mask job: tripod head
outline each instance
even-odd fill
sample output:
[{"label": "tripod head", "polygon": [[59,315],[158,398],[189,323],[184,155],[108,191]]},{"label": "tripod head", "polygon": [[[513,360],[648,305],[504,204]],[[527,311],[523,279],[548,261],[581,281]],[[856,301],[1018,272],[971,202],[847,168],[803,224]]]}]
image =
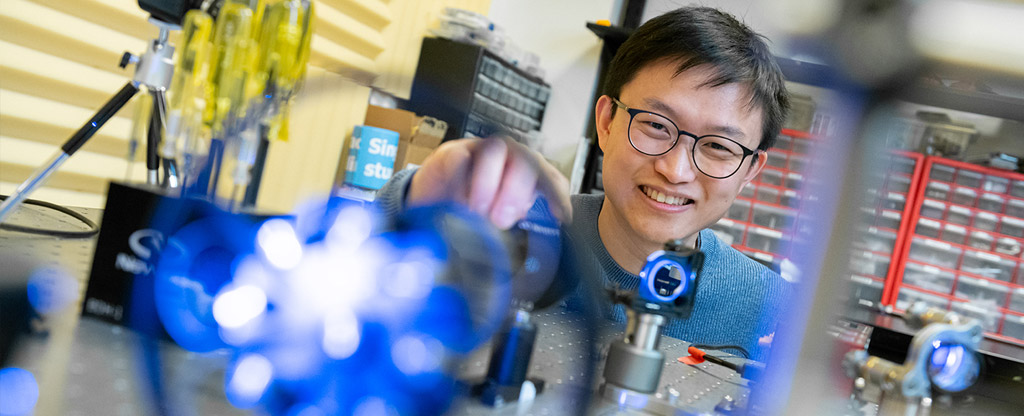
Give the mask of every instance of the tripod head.
[{"label": "tripod head", "polygon": [[155,19],[175,25],[180,26],[186,13],[192,9],[202,9],[213,15],[210,9],[216,6],[217,1],[211,0],[138,0],[139,7],[149,13]]}]

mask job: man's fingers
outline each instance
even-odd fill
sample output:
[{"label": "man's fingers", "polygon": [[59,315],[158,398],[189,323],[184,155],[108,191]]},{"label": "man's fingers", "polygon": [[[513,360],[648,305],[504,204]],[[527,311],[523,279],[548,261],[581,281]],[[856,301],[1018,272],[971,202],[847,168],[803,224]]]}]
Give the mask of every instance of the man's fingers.
[{"label": "man's fingers", "polygon": [[535,201],[535,192],[538,178],[540,175],[539,168],[534,161],[519,144],[508,142],[508,156],[505,160],[500,186],[490,211],[489,217],[494,224],[502,229],[508,229],[517,221],[523,218]]},{"label": "man's fingers", "polygon": [[481,215],[487,216],[491,210],[497,193],[501,185],[506,163],[509,153],[508,147],[503,140],[491,139],[477,140],[472,147],[471,173],[468,179],[469,183],[468,195],[466,203],[471,210]]},{"label": "man's fingers", "polygon": [[460,143],[460,141],[453,141],[443,144],[430,155],[419,170],[414,174],[407,196],[408,203],[412,206],[432,204],[447,201],[454,201],[465,202],[467,198],[468,179],[473,156],[467,143]]},{"label": "man's fingers", "polygon": [[506,229],[525,216],[534,203],[538,191],[545,196],[553,215],[563,222],[571,222],[571,210],[568,187],[568,182],[563,175],[537,153],[509,139],[492,138],[461,140],[445,143],[431,154],[414,176],[407,195],[407,202],[412,206],[448,201],[466,204],[470,210],[487,217],[499,228]]}]

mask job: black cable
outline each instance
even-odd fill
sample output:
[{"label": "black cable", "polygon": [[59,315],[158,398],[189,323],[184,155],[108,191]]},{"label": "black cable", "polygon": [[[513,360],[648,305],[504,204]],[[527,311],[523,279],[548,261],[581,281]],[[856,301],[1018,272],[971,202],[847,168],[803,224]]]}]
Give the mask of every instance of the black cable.
[{"label": "black cable", "polygon": [[725,357],[719,357],[709,354],[705,354],[703,357],[706,361],[729,368],[741,375],[745,379],[753,381],[759,381],[764,371],[765,366],[762,364],[754,361],[750,361],[741,364],[728,361]]},{"label": "black cable", "polygon": [[727,350],[725,349],[737,350],[744,359],[750,359],[750,355],[748,351],[744,348],[740,346],[736,345],[723,345],[701,344],[694,344],[691,346],[704,350],[710,349],[715,350]]},{"label": "black cable", "polygon": [[[88,226],[90,230],[80,231],[69,231],[38,228],[9,224],[5,223],[0,225],[0,229],[4,229],[12,231],[65,238],[87,238],[99,233],[99,228],[97,224],[85,216],[66,207],[41,200],[25,199],[22,203],[45,207],[68,215],[78,220]],[[0,202],[9,197],[5,195],[0,195]]]}]

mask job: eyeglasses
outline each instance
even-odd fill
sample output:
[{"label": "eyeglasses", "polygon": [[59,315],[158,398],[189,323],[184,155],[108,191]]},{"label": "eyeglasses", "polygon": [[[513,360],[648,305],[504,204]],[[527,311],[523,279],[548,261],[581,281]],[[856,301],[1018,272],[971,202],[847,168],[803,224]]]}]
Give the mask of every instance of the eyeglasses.
[{"label": "eyeglasses", "polygon": [[690,154],[696,168],[705,175],[717,179],[724,179],[736,174],[746,157],[756,154],[754,150],[750,149],[731,139],[717,135],[698,136],[680,129],[670,119],[657,113],[628,107],[616,98],[611,97],[614,103],[630,115],[630,120],[627,132],[629,141],[634,149],[649,156],[658,156],[666,154],[674,148],[682,135],[692,137],[694,141]]}]

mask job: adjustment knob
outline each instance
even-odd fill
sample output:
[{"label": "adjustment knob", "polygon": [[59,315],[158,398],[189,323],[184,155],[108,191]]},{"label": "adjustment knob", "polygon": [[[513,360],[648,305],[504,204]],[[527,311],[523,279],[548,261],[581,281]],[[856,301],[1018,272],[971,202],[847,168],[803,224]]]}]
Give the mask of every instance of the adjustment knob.
[{"label": "adjustment knob", "polygon": [[131,53],[129,52],[124,52],[119,63],[119,67],[123,69],[127,67],[127,65],[131,64],[135,64],[139,62],[139,58]]}]

